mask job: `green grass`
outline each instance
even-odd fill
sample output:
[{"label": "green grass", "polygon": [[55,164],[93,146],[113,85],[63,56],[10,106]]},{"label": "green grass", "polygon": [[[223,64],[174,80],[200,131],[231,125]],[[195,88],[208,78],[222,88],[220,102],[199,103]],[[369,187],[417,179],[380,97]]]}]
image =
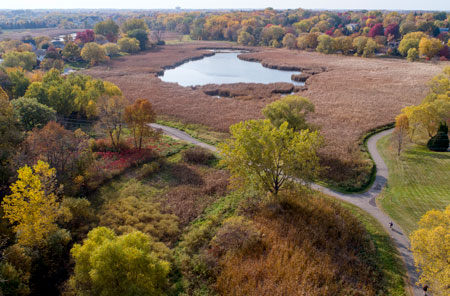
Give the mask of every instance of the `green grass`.
[{"label": "green grass", "polygon": [[189,42],[191,42],[196,41],[191,39],[190,35],[183,35],[181,39],[175,39],[167,40],[166,39],[165,44],[170,45],[179,44]]},{"label": "green grass", "polygon": [[380,269],[384,276],[383,277],[385,281],[384,286],[388,295],[395,296],[406,295],[404,274],[406,274],[405,268],[398,253],[391,240],[388,233],[384,229],[380,223],[374,218],[358,207],[348,203],[336,199],[332,199],[338,202],[341,206],[349,210],[356,217],[361,221],[368,233],[372,242],[376,249],[376,254],[372,259]]},{"label": "green grass", "polygon": [[450,153],[441,153],[428,151],[426,147],[414,144],[409,144],[400,157],[397,157],[396,150],[390,143],[390,137],[386,136],[377,143],[377,147],[386,163],[389,170],[389,175],[388,186],[386,187],[380,200],[382,207],[404,230],[408,235],[417,228],[417,223],[426,212],[432,209],[443,209],[450,204]]},{"label": "green grass", "polygon": [[171,118],[162,117],[157,120],[157,124],[165,125],[171,127],[176,128],[185,132],[194,138],[203,142],[207,143],[211,145],[216,145],[224,141],[224,140],[230,136],[226,133],[215,131],[206,126],[198,124],[187,124],[180,121],[175,120]]}]

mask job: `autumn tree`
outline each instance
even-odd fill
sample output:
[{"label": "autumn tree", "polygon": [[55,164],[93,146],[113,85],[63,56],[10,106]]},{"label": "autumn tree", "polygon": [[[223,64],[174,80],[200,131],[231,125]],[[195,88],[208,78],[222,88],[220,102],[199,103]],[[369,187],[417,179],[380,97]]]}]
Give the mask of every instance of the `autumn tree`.
[{"label": "autumn tree", "polygon": [[384,28],[382,23],[379,23],[375,25],[370,29],[368,36],[372,38],[374,38],[376,36],[384,35]]},{"label": "autumn tree", "polygon": [[37,98],[30,98],[20,97],[22,98],[16,99],[11,102],[15,110],[15,112],[25,130],[30,131],[34,128],[41,128],[47,124],[48,122],[56,119],[56,112],[51,108],[38,102]]},{"label": "autumn tree", "polygon": [[165,260],[168,256],[168,248],[163,244],[152,241],[150,237],[138,231],[133,232],[117,237],[113,230],[103,227],[99,227],[89,232],[88,237],[82,244],[75,244],[71,251],[75,264],[74,273],[69,282],[77,294],[84,295],[102,295],[106,296],[121,295],[125,296],[142,295],[164,295],[167,290],[167,279],[170,269],[170,263]]},{"label": "autumn tree", "polygon": [[117,39],[119,32],[119,26],[111,19],[107,19],[107,20],[100,22],[97,23],[94,27],[94,32],[97,34],[105,36],[108,40],[110,42],[115,42]]},{"label": "autumn tree", "polygon": [[255,45],[255,38],[249,33],[245,31],[241,31],[239,34],[239,35],[237,40],[238,44],[249,46],[247,45]]},{"label": "autumn tree", "polygon": [[419,221],[419,228],[411,234],[411,248],[413,253],[415,264],[420,272],[419,284],[430,286],[433,295],[450,295],[450,267],[448,260],[450,253],[449,245],[450,229],[450,205],[445,210],[441,211],[437,210],[428,211]]},{"label": "autumn tree", "polygon": [[308,33],[310,34],[305,34],[298,37],[297,40],[297,47],[300,49],[316,49],[316,48],[318,44],[318,37],[321,36],[317,33]]},{"label": "autumn tree", "polygon": [[0,193],[7,188],[8,181],[12,174],[11,165],[12,157],[15,153],[19,144],[21,143],[23,136],[20,126],[20,122],[16,115],[12,106],[7,96],[6,96],[0,92],[0,152]]},{"label": "autumn tree", "polygon": [[125,120],[124,113],[125,113],[126,101],[123,96],[101,96],[98,101],[97,108],[97,112],[99,119],[98,123],[98,127],[106,131],[109,136],[111,140],[111,143],[116,151],[120,150],[120,138],[125,124]]},{"label": "autumn tree", "polygon": [[396,141],[397,147],[398,157],[401,153],[404,145],[404,142],[408,134],[409,127],[409,123],[408,118],[405,114],[401,114],[396,117],[395,129],[394,132],[394,136]]},{"label": "autumn tree", "polygon": [[107,61],[108,59],[104,48],[98,44],[93,42],[92,42],[85,44],[85,45],[81,51],[81,57],[86,61],[90,62],[91,65],[95,65],[99,63]]},{"label": "autumn tree", "polygon": [[110,57],[114,56],[119,55],[120,50],[118,45],[113,43],[107,43],[102,46],[105,50],[106,51],[106,55]]},{"label": "autumn tree", "polygon": [[405,57],[408,53],[409,49],[414,48],[418,51],[419,49],[419,45],[422,38],[427,37],[423,32],[412,32],[403,36],[403,38],[400,43],[398,49],[400,53]]},{"label": "autumn tree", "polygon": [[87,147],[87,135],[80,130],[74,132],[66,129],[58,123],[51,121],[46,126],[39,130],[35,130],[29,134],[26,140],[26,153],[30,163],[32,163],[36,160],[43,160],[50,164],[51,167],[55,168],[57,175],[60,180],[64,181],[71,176],[72,172],[76,171],[77,160],[79,156]]},{"label": "autumn tree", "polygon": [[75,38],[76,40],[80,40],[81,42],[86,44],[87,43],[93,42],[95,39],[95,34],[93,30],[87,29],[89,30],[87,30],[80,32],[77,33]]},{"label": "autumn tree", "polygon": [[442,48],[443,46],[440,40],[435,38],[423,38],[420,40],[419,47],[419,53],[420,55],[424,55],[428,58],[430,59],[437,55]]},{"label": "autumn tree", "polygon": [[13,98],[23,97],[27,89],[30,84],[30,80],[25,76],[25,71],[21,68],[12,68],[7,70],[7,73],[10,80],[12,86],[12,90]]},{"label": "autumn tree", "polygon": [[152,105],[148,100],[144,99],[137,99],[134,104],[130,105],[125,108],[124,118],[132,132],[135,144],[135,148],[141,150],[142,146],[142,142],[145,137],[155,136],[155,132],[153,130],[148,124],[155,122],[155,113],[153,109]]},{"label": "autumn tree", "polygon": [[288,122],[288,127],[293,129],[294,131],[298,131],[310,128],[306,121],[307,114],[314,112],[315,109],[313,104],[306,98],[294,95],[290,95],[283,98],[268,105],[263,109],[262,113],[274,126],[279,127],[285,122]]},{"label": "autumn tree", "polygon": [[296,48],[296,43],[297,43],[296,39],[294,35],[290,33],[287,33],[283,38],[282,42],[283,46],[289,48],[287,49],[292,49]]},{"label": "autumn tree", "polygon": [[57,230],[56,220],[58,216],[59,209],[59,205],[56,193],[57,189],[56,182],[56,171],[43,161],[39,161],[32,168],[27,166],[23,167],[18,170],[18,180],[10,187],[12,194],[4,197],[2,204],[4,216],[10,223],[14,225],[13,228],[17,235],[18,241],[21,245],[28,246],[40,245],[51,232]]},{"label": "autumn tree", "polygon": [[283,187],[299,178],[306,182],[312,180],[316,175],[319,169],[317,151],[323,141],[317,131],[311,132],[307,130],[296,132],[288,126],[286,122],[275,128],[269,120],[250,120],[230,126],[231,138],[219,147],[222,157],[221,164],[226,166],[231,172],[233,185],[243,188],[248,187],[255,187],[262,191],[269,192],[276,196]]}]

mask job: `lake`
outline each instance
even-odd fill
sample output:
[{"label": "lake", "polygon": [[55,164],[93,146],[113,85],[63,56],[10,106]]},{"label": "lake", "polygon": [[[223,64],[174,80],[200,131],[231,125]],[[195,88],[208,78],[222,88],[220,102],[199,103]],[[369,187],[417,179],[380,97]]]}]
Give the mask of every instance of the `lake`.
[{"label": "lake", "polygon": [[241,60],[237,57],[242,52],[217,52],[215,55],[198,60],[185,63],[173,69],[166,70],[160,78],[163,81],[177,83],[182,86],[190,86],[212,84],[250,83],[258,83],[265,84],[281,82],[291,83],[295,85],[303,85],[305,84],[291,80],[291,75],[301,73],[296,71],[284,71],[263,67],[261,63]]}]

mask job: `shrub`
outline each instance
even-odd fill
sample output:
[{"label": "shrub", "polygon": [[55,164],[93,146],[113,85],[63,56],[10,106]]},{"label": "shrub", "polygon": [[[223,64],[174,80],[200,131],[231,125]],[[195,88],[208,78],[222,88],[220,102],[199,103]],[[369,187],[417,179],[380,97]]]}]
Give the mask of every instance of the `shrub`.
[{"label": "shrub", "polygon": [[[335,203],[322,198],[303,196],[297,193],[292,193],[279,202],[270,202],[262,206],[259,211],[251,218],[253,227],[265,235],[261,237],[263,245],[262,249],[260,243],[252,244],[250,249],[245,250],[246,244],[242,244],[243,249],[237,251],[233,249],[237,244],[231,244],[228,253],[220,260],[216,287],[220,295],[358,295],[371,295],[384,294],[381,275],[369,258],[374,255],[375,251],[362,225],[355,217]],[[245,226],[235,222],[238,226],[225,226],[221,230],[231,229],[244,231]],[[222,232],[218,230],[216,237]]]},{"label": "shrub", "polygon": [[130,233],[134,231],[140,231],[149,235],[157,241],[172,241],[179,234],[178,219],[175,215],[161,213],[160,204],[152,201],[151,198],[144,198],[136,196],[128,196],[124,195],[118,199],[109,201],[103,208],[100,217],[100,225],[112,228],[116,233],[121,234]]},{"label": "shrub", "polygon": [[210,151],[204,148],[196,146],[197,147],[190,148],[184,151],[182,155],[184,161],[189,163],[206,165],[210,163],[215,159],[215,155]]},{"label": "shrub", "polygon": [[161,166],[161,162],[157,161],[155,161],[153,162],[148,164],[144,164],[140,170],[138,175],[139,179],[143,179],[147,177],[149,177],[160,171],[162,164]]},{"label": "shrub", "polygon": [[140,44],[138,40],[134,38],[125,37],[118,40],[118,45],[121,51],[128,53],[132,53],[137,52],[140,50]]},{"label": "shrub", "polygon": [[446,123],[441,123],[438,130],[437,134],[430,139],[427,144],[428,149],[432,151],[441,152],[446,152],[449,147],[448,127]]},{"label": "shrub", "polygon": [[120,50],[119,49],[118,45],[113,43],[107,43],[103,45],[103,47],[105,50],[107,55],[111,57],[111,56],[115,56],[118,55]]},{"label": "shrub", "polygon": [[413,62],[417,60],[419,56],[418,57],[418,52],[416,48],[410,48],[408,51],[407,56],[407,60],[411,62]]}]

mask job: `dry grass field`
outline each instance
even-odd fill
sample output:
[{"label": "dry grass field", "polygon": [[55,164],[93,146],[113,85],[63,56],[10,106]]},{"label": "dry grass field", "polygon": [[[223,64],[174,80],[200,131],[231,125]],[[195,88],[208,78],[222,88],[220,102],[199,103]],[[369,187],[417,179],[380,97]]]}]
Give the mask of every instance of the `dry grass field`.
[{"label": "dry grass field", "polygon": [[40,29],[27,29],[7,30],[3,30],[3,32],[0,36],[0,41],[7,39],[14,39],[19,40],[26,36],[38,37],[39,36],[48,36],[51,38],[55,37],[59,35],[68,34],[84,30],[80,29],[70,29],[48,28],[42,28]]},{"label": "dry grass field", "polygon": [[[325,72],[312,76],[306,83],[307,89],[299,93],[308,98],[316,105],[316,112],[310,119],[314,124],[319,125],[326,140],[326,146],[323,151],[324,164],[331,167],[327,177],[333,179],[338,183],[347,180],[354,180],[360,178],[357,182],[363,183],[367,178],[368,165],[362,161],[357,144],[362,134],[371,129],[391,122],[403,107],[421,102],[427,91],[427,81],[440,72],[447,63],[410,63],[404,60],[388,59],[368,59],[357,57],[327,55],[311,52],[276,49],[254,48],[254,52],[243,54],[244,58],[259,61],[271,67],[285,67],[326,68]],[[247,119],[261,117],[261,109],[267,104],[279,98],[280,94],[265,91],[271,96],[255,99],[244,99],[217,98],[207,95],[202,91],[206,88],[186,88],[174,83],[163,82],[155,75],[166,67],[175,65],[190,58],[199,58],[209,52],[199,49],[207,47],[230,47],[230,43],[208,42],[192,42],[185,44],[169,45],[161,47],[154,51],[114,59],[107,64],[86,71],[87,74],[114,82],[119,86],[130,100],[142,97],[150,100],[159,114],[170,116],[189,123],[203,124],[220,131],[227,131],[231,124]],[[239,89],[244,89],[240,84]]]}]

